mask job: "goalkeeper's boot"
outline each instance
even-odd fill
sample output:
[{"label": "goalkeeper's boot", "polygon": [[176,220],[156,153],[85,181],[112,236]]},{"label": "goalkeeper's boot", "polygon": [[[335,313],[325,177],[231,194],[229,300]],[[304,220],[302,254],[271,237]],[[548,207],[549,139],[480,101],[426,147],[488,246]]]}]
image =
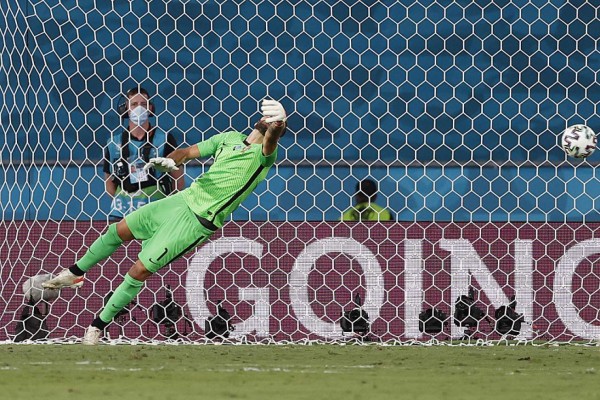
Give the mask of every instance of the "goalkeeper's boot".
[{"label": "goalkeeper's boot", "polygon": [[64,269],[54,278],[42,283],[42,287],[49,289],[75,288],[78,288],[82,286],[84,282],[84,277],[75,275],[68,269]]},{"label": "goalkeeper's boot", "polygon": [[97,345],[102,335],[102,331],[98,328],[93,326],[89,326],[86,330],[86,331],[82,340],[82,344],[85,345]]}]

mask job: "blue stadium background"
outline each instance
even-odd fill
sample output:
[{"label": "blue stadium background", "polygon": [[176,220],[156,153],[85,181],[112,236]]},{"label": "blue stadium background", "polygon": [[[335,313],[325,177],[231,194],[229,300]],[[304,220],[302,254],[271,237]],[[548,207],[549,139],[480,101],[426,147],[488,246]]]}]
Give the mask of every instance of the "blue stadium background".
[{"label": "blue stadium background", "polygon": [[[350,204],[356,181],[368,175],[380,182],[380,203],[388,206],[399,220],[473,221],[600,221],[597,204],[600,186],[593,164],[600,158],[597,153],[587,162],[568,160],[557,145],[559,132],[571,123],[585,123],[597,130],[600,126],[600,51],[600,7],[597,2],[573,1],[410,1],[363,3],[352,1],[253,2],[249,1],[200,2],[124,1],[96,2],[19,1],[2,2],[0,92],[2,133],[0,140],[3,164],[1,194],[3,219],[105,219],[110,201],[103,193],[101,144],[121,125],[113,108],[121,92],[139,83],[157,94],[158,124],[189,144],[231,127],[243,130],[257,115],[257,101],[267,96],[281,99],[290,112],[291,132],[283,140],[282,164],[272,173],[267,191],[251,198],[233,217],[260,220],[336,220]],[[188,167],[188,175],[198,175],[202,166]]]}]

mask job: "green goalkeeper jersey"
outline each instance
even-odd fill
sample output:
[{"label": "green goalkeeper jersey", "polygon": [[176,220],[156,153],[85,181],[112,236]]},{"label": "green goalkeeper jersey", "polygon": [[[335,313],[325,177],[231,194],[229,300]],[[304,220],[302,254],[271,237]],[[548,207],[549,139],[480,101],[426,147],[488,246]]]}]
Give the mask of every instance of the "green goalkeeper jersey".
[{"label": "green goalkeeper jersey", "polygon": [[215,135],[208,139],[197,144],[201,157],[207,157],[214,156],[214,163],[209,169],[192,183],[190,187],[182,192],[186,203],[195,214],[210,221],[218,228],[222,227],[226,218],[239,206],[265,177],[277,158],[277,149],[270,156],[264,156],[262,150],[262,144],[249,144],[246,140],[247,136],[235,131],[230,131]]}]

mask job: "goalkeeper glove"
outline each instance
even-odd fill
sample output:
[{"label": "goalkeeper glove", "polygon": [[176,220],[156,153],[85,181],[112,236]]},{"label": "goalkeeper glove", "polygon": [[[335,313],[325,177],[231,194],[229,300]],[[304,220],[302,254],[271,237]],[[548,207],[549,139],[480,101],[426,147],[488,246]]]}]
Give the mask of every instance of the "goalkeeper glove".
[{"label": "goalkeeper glove", "polygon": [[268,100],[264,99],[262,103],[261,110],[265,118],[266,116],[265,123],[280,122],[278,121],[285,122],[286,120],[286,114],[285,110],[282,105],[278,101],[274,100]]},{"label": "goalkeeper glove", "polygon": [[144,166],[144,170],[148,171],[151,167],[161,172],[169,172],[174,171],[179,169],[176,165],[175,161],[173,159],[164,157],[159,157],[155,158],[151,158],[148,163]]}]

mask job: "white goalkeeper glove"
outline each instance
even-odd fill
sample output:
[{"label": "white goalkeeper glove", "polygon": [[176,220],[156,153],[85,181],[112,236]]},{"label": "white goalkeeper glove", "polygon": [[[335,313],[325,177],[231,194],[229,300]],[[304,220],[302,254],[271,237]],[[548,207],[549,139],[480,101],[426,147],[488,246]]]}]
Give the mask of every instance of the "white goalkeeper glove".
[{"label": "white goalkeeper glove", "polygon": [[164,157],[158,157],[156,158],[151,158],[148,163],[144,166],[144,170],[148,170],[152,168],[156,169],[157,171],[164,172],[169,172],[174,171],[179,169],[176,165],[175,161],[173,159]]},{"label": "white goalkeeper glove", "polygon": [[279,122],[280,121],[285,122],[287,117],[285,110],[282,105],[278,101],[274,100],[269,100],[265,99],[262,103],[261,110],[265,118],[266,116],[265,123]]}]

